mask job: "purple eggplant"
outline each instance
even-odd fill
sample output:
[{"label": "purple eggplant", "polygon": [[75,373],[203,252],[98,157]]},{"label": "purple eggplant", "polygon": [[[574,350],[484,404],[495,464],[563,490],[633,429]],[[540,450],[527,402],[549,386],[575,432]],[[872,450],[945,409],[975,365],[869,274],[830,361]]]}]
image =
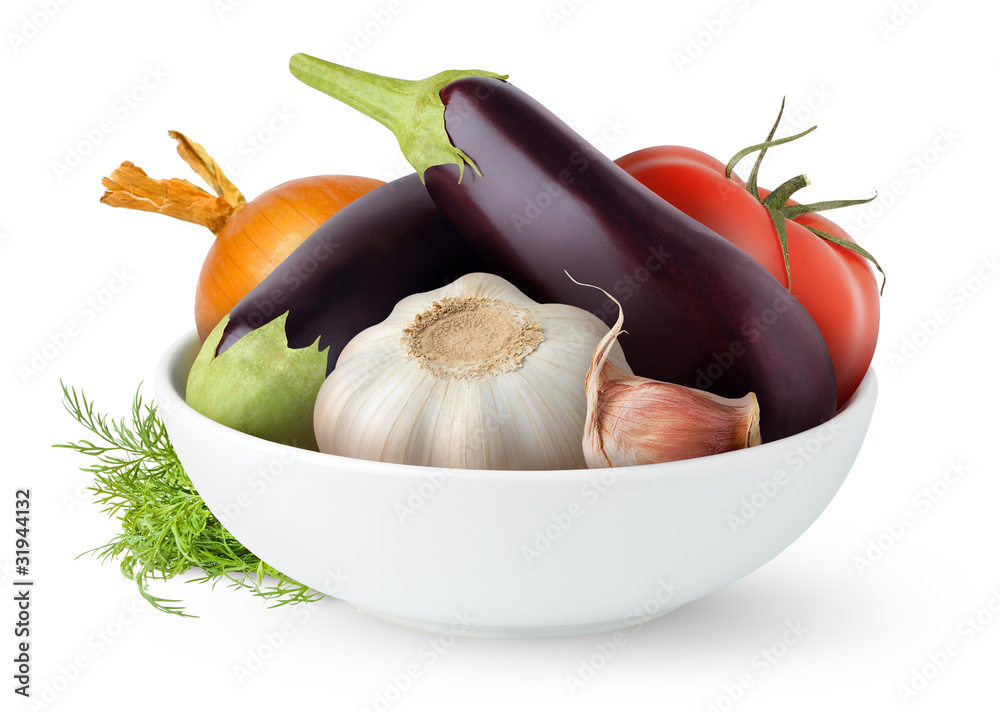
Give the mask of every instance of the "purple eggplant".
[{"label": "purple eggplant", "polygon": [[815,322],[788,290],[741,250],[655,195],[580,137],[543,106],[496,74],[474,71],[445,72],[417,83],[383,78],[299,54],[290,61],[292,73],[306,83],[355,107],[393,130],[437,206],[473,246],[489,270],[508,279],[537,301],[573,304],[598,314],[609,324],[617,317],[615,307],[596,290],[580,287],[566,276],[610,290],[622,301],[628,333],[620,342],[634,371],[642,376],[706,390],[727,397],[740,397],[753,390],[760,404],[762,438],[769,442],[823,423],[836,412],[836,385],[830,354]]},{"label": "purple eggplant", "polygon": [[378,188],[347,205],[322,225],[267,277],[234,306],[227,318],[208,336],[190,372],[187,384],[186,401],[202,414],[238,430],[281,443],[315,449],[312,415],[316,394],[347,342],[361,331],[384,320],[399,300],[412,294],[438,288],[467,273],[484,269],[473,251],[432,202],[417,175],[409,175]]}]

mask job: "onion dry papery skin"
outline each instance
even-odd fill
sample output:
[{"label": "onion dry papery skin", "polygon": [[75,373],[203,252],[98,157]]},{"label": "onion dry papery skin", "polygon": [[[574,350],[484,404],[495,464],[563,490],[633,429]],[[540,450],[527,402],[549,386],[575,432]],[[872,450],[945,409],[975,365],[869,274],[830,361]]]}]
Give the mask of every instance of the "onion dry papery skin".
[{"label": "onion dry papery skin", "polygon": [[320,175],[288,181],[264,192],[235,214],[216,238],[208,252],[198,280],[195,304],[196,324],[202,339],[241,299],[255,287],[332,215],[359,197],[382,185],[382,181],[363,177],[340,175]]},{"label": "onion dry papery skin", "polygon": [[214,189],[216,196],[182,179],[153,179],[131,162],[125,162],[102,181],[106,191],[100,202],[113,206],[158,213],[206,227],[216,235],[203,264],[195,294],[195,319],[199,337],[203,341],[222,318],[322,224],[340,209],[385,183],[371,178],[341,175],[324,175],[293,179],[266,191],[249,203],[202,146],[175,130],[168,134],[178,142],[177,151],[193,170]]},{"label": "onion dry papery skin", "polygon": [[[434,467],[505,470],[586,468],[581,441],[586,410],[584,379],[605,327],[596,316],[567,305],[533,303],[505,279],[475,272],[443,288],[402,299],[386,320],[360,333],[345,346],[336,365],[317,395],[314,420],[317,442],[322,452],[371,460]],[[609,357],[622,371],[631,372],[617,343]]]}]

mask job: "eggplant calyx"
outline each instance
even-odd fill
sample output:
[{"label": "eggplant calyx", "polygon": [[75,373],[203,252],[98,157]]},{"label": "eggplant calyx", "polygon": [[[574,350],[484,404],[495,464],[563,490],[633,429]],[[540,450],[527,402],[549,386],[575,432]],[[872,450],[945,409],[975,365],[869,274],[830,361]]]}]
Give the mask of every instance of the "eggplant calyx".
[{"label": "eggplant calyx", "polygon": [[457,164],[460,181],[467,163],[477,174],[482,174],[471,158],[453,144],[446,130],[444,118],[445,107],[440,95],[442,89],[456,80],[469,77],[485,77],[505,80],[508,76],[479,70],[447,70],[422,80],[404,80],[386,77],[339,65],[298,52],[290,59],[289,67],[292,74],[307,85],[339,100],[382,124],[395,134],[406,159],[416,170],[423,182],[425,169],[436,165]]},{"label": "eggplant calyx", "polygon": [[288,311],[249,333],[220,355],[214,355],[230,317],[224,317],[206,339],[188,374],[185,395],[186,404],[210,419],[241,432],[282,444],[313,450],[317,449],[312,419],[316,396],[325,379],[329,346],[319,349],[319,337],[307,348],[291,348],[288,344],[285,327]]}]

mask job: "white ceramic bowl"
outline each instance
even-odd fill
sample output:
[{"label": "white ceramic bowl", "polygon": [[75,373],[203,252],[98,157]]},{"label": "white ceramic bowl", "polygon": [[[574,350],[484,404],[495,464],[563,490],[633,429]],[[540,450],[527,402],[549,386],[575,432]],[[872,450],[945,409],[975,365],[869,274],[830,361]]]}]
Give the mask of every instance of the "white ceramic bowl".
[{"label": "white ceramic bowl", "polygon": [[346,601],[379,618],[422,629],[485,637],[534,637],[579,634],[633,627],[725,586],[760,567],[799,537],[827,506],[848,473],[862,445],[876,401],[877,381],[871,370],[850,402],[828,423],[786,439],[745,450],[680,462],[605,470],[521,471],[441,470],[352,459],[286,447],[232,430],[197,413],[182,401],[187,374],[199,345],[193,331],[176,342],[163,357],[155,378],[155,397],[178,455],[207,504],[237,538],[262,559],[293,578]]}]

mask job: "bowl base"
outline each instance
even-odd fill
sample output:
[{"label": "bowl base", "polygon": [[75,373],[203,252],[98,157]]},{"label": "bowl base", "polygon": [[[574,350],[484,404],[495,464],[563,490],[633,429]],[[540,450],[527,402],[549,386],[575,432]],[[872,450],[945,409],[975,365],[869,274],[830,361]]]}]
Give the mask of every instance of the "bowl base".
[{"label": "bowl base", "polygon": [[643,618],[639,621],[632,618],[574,625],[545,627],[504,627],[470,626],[456,627],[454,620],[446,622],[429,621],[397,616],[359,607],[358,610],[381,620],[413,629],[444,635],[475,638],[512,639],[526,639],[577,636],[609,632],[634,627],[640,623],[644,625],[677,609],[680,606],[658,611],[656,615]]}]

